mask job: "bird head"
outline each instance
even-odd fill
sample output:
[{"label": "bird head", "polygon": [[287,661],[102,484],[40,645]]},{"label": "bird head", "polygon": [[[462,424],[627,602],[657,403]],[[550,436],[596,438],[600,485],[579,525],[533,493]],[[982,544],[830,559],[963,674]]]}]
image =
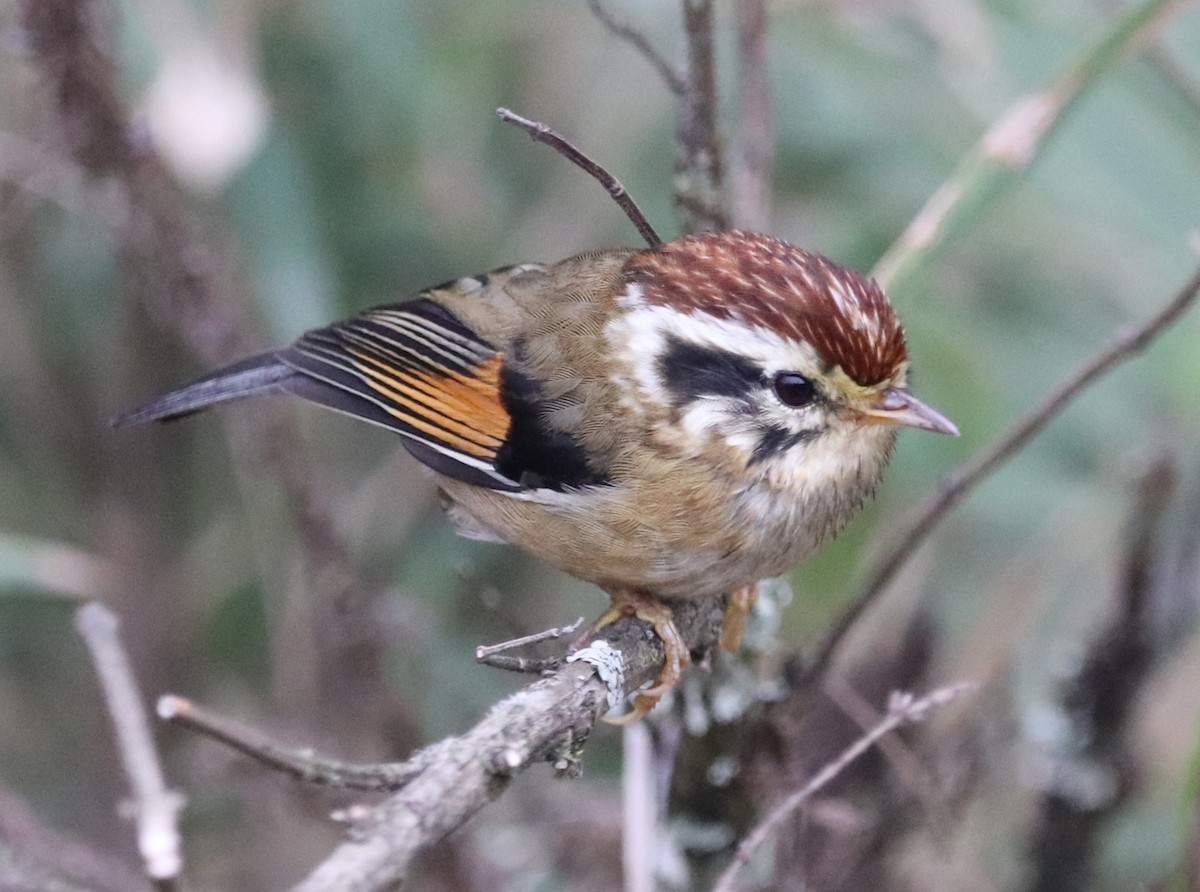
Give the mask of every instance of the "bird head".
[{"label": "bird head", "polygon": [[692,235],[634,255],[626,265],[624,290],[617,301],[622,311],[607,332],[611,349],[625,357],[623,385],[631,408],[644,414],[657,444],[691,458],[707,457],[731,471],[787,488],[834,485],[848,477],[869,478],[872,487],[887,459],[897,430],[903,426],[956,435],[954,423],[912,395],[907,385],[909,364],[903,331],[887,298],[876,283],[821,256],[765,235],[735,231]]}]

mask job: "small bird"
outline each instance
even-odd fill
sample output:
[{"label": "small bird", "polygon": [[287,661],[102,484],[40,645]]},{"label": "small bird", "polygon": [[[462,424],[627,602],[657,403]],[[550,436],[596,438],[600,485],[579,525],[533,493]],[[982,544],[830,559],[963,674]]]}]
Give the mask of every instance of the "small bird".
[{"label": "small bird", "polygon": [[875,283],[818,255],[766,235],[725,230],[691,235],[655,247],[586,252],[552,265],[524,264],[458,279],[303,335],[292,345],[247,358],[115,418],[115,426],[173,419],[230,400],[282,391],[392,430],[415,458],[433,471],[451,520],[468,537],[510,543],[608,593],[613,607],[597,625],[629,612],[651,623],[664,644],[664,663],[656,683],[636,697],[630,720],[644,715],[677,681],[690,656],[672,620],[671,603],[732,592],[720,646],[735,649],[759,580],[783,574],[837,534],[875,491],[901,425],[957,436],[955,424],[910,393],[905,337],[887,297]]}]

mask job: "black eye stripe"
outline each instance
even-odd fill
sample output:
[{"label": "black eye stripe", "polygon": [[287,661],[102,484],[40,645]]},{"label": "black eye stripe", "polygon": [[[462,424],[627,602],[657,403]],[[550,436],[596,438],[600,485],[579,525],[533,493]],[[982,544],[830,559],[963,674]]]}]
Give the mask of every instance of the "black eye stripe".
[{"label": "black eye stripe", "polygon": [[672,404],[678,407],[704,396],[744,397],[765,384],[765,374],[755,363],[737,354],[718,348],[699,345],[671,336],[667,342],[667,349],[658,362],[659,373],[672,398]]},{"label": "black eye stripe", "polygon": [[814,440],[821,435],[824,429],[812,429],[793,431],[783,427],[771,426],[763,432],[750,457],[749,464],[754,465],[784,453],[797,445]]}]

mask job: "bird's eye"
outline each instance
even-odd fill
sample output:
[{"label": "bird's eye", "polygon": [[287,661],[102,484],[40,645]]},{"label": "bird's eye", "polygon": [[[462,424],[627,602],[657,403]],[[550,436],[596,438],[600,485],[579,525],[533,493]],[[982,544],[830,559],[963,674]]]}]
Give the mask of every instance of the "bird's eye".
[{"label": "bird's eye", "polygon": [[773,384],[775,393],[782,403],[790,407],[799,408],[810,404],[816,398],[816,389],[811,381],[798,373],[785,371],[775,375]]}]

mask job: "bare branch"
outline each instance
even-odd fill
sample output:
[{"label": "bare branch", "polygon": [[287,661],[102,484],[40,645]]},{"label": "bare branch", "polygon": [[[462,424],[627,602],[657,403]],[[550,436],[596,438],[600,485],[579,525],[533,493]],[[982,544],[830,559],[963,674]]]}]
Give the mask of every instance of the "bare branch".
[{"label": "bare branch", "polygon": [[738,36],[739,120],[735,131],[737,154],[732,179],[733,220],[738,227],[759,231],[769,229],[772,176],[775,146],[771,95],[767,64],[767,12],[765,0],[741,0],[735,4]]},{"label": "bare branch", "polygon": [[904,725],[923,721],[935,709],[950,703],[967,693],[973,692],[977,686],[972,683],[960,683],[939,688],[924,697],[917,699],[910,693],[894,692],[889,701],[887,715],[866,733],[814,775],[809,782],[786,798],[742,841],[734,858],[714,886],[714,892],[733,892],[736,875],[778,828],[780,824],[886,735]]},{"label": "bare branch", "polygon": [[589,8],[594,16],[612,33],[632,45],[656,71],[673,94],[680,96],[685,92],[685,78],[683,73],[674,65],[666,60],[652,45],[646,35],[627,23],[620,21],[604,5],[602,0],[587,0]]},{"label": "bare branch", "polygon": [[680,96],[676,135],[678,147],[674,201],[682,232],[689,233],[728,228],[722,200],[723,177],[720,138],[717,123],[717,97],[714,53],[712,0],[683,0],[684,27],[687,46],[687,74],[684,93]]},{"label": "bare branch", "polygon": [[393,791],[402,787],[425,768],[431,748],[419,751],[404,762],[361,765],[320,757],[308,749],[298,749],[281,746],[262,733],[241,723],[215,713],[184,698],[166,694],[158,700],[157,713],[161,719],[198,732],[238,751],[271,768],[288,774],[299,780],[320,785],[365,791]]},{"label": "bare branch", "polygon": [[182,796],[166,787],[141,696],[119,636],[117,618],[99,602],[90,602],[76,612],[76,627],[89,649],[104,695],[105,702],[114,726],[116,741],[133,795],[132,812],[137,824],[138,847],[147,875],[163,889],[172,888],[182,869],[181,843],[177,820],[183,801]]},{"label": "bare branch", "polygon": [[[653,678],[663,660],[662,643],[647,624],[627,616],[604,627],[585,651],[609,651],[619,671],[613,674],[600,668],[599,661],[577,660],[495,705],[484,719],[462,736],[447,738],[435,746],[427,766],[402,790],[374,808],[355,827],[352,836],[334,851],[311,875],[295,887],[295,892],[367,892],[392,888],[404,879],[414,855],[446,836],[501,793],[516,775],[541,760],[550,761],[561,775],[578,772],[578,752],[598,718],[617,700]],[[675,621],[690,649],[703,651],[711,647],[717,638],[725,604],[724,598],[705,602],[685,602],[675,608]]]},{"label": "bare branch", "polygon": [[550,146],[561,155],[598,181],[618,204],[650,247],[656,247],[664,243],[625,187],[608,171],[583,153],[565,138],[542,123],[529,120],[503,107],[496,110],[502,120],[516,125],[529,134],[532,139]]},{"label": "bare branch", "polygon": [[1200,271],[1199,267],[1189,280],[1161,311],[1136,328],[1119,336],[1107,347],[1075,370],[1036,407],[1021,418],[996,442],[940,481],[934,493],[918,508],[874,564],[861,591],[842,613],[827,633],[801,683],[810,683],[824,672],[841,642],[862,614],[884,591],[898,572],[948,513],[994,470],[1021,450],[1074,400],[1110,370],[1139,354],[1196,302],[1200,289]]}]

